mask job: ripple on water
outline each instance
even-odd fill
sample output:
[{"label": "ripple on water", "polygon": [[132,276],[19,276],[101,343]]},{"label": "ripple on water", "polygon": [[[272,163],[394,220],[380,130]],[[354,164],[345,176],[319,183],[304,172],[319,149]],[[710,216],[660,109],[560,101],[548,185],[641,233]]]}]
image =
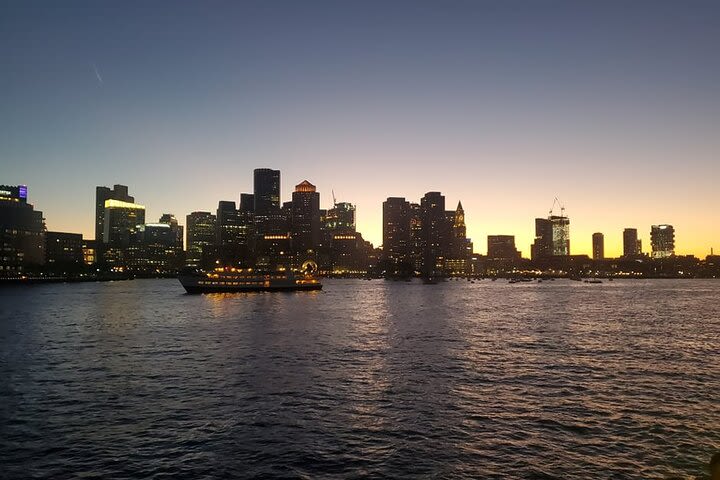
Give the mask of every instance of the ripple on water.
[{"label": "ripple on water", "polygon": [[185,295],[175,280],[138,280],[129,282],[40,286],[0,291],[0,460],[7,478],[179,478],[276,477],[323,478],[353,477],[578,478],[706,478],[703,466],[720,446],[720,366],[717,362],[717,336],[708,333],[720,331],[720,281],[617,281],[599,288],[561,281],[516,286],[500,282],[449,282],[431,287],[403,282],[329,280],[320,294]]}]

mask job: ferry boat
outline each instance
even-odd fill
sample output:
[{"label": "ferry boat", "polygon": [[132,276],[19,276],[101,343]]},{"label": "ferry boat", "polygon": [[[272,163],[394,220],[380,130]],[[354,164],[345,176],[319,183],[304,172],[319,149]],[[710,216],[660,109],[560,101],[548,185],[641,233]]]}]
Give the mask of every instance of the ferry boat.
[{"label": "ferry boat", "polygon": [[322,286],[321,282],[309,274],[298,274],[291,271],[269,272],[257,272],[250,269],[220,268],[211,272],[189,271],[181,273],[179,280],[188,293],[219,293],[242,292],[279,291],[320,290]]}]

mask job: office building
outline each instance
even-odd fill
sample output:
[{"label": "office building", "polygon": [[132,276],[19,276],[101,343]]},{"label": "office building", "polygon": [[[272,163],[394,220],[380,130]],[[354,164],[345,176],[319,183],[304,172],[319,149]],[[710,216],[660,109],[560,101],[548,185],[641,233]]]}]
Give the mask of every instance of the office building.
[{"label": "office building", "polygon": [[355,206],[350,203],[344,202],[334,204],[333,208],[327,210],[325,217],[325,224],[327,229],[333,232],[355,232]]},{"label": "office building", "polygon": [[674,255],[675,244],[674,229],[672,225],[663,224],[659,225],[651,225],[651,241],[652,257],[657,259],[670,257]]},{"label": "office building", "polygon": [[191,267],[202,268],[211,268],[214,262],[211,258],[213,254],[216,237],[216,216],[209,212],[198,211],[190,213],[186,217],[186,265]]},{"label": "office building", "polygon": [[438,276],[444,269],[444,264],[446,255],[449,249],[448,232],[451,222],[454,217],[453,212],[446,213],[445,208],[445,197],[439,192],[428,192],[421,200],[422,234],[424,245],[422,272],[424,276]]},{"label": "office building", "polygon": [[383,254],[385,259],[389,261],[391,265],[397,265],[408,260],[408,248],[410,240],[410,204],[403,197],[389,197],[383,204]]},{"label": "office building", "polygon": [[57,273],[71,273],[80,271],[85,267],[83,248],[83,238],[82,234],[76,233],[54,232],[48,231],[45,234],[45,264],[47,269]]},{"label": "office building", "polygon": [[306,180],[296,186],[292,195],[291,212],[291,224],[292,246],[297,266],[310,259],[315,259],[320,240],[320,197],[315,186]]},{"label": "office building", "polygon": [[95,240],[102,242],[105,225],[105,202],[108,200],[116,200],[128,203],[134,203],[134,198],[128,194],[128,187],[123,185],[114,185],[112,189],[104,186],[97,186],[96,191],[95,231]]},{"label": "office building", "polygon": [[272,233],[278,233],[282,230],[278,224],[280,213],[280,171],[266,168],[254,169],[254,184],[253,203],[255,219],[257,226],[257,230],[259,234]]},{"label": "office building", "polygon": [[593,260],[604,260],[604,235],[599,232],[592,234],[592,242]]},{"label": "office building", "polygon": [[625,228],[623,232],[623,256],[628,257],[636,256],[642,254],[641,245],[641,241],[638,237],[638,232],[636,228]]},{"label": "office building", "polygon": [[516,248],[515,241],[515,237],[511,235],[491,235],[487,236],[488,248],[487,258],[493,260],[520,260],[520,253]]},{"label": "office building", "polygon": [[229,201],[220,201],[216,214],[216,234],[217,258],[218,264],[222,266],[245,267],[252,267],[254,262],[255,230],[256,226],[253,222],[253,213],[237,211],[235,202]]},{"label": "office building", "polygon": [[552,215],[547,218],[535,218],[535,240],[531,249],[531,256],[533,260],[552,257],[566,256],[570,256],[569,223],[569,218],[566,216],[558,216]]},{"label": "office building", "polygon": [[42,212],[34,210],[33,205],[27,203],[28,195],[27,187],[23,185],[12,186],[6,185],[0,185],[0,276],[13,276],[39,267],[45,263],[45,225]]}]

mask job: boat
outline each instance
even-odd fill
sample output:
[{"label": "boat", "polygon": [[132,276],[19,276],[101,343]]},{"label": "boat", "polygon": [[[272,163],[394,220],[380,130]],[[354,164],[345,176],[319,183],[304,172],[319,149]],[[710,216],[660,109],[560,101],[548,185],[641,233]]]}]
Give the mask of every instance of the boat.
[{"label": "boat", "polygon": [[295,291],[322,290],[322,283],[310,274],[300,274],[290,271],[266,272],[258,272],[251,269],[219,268],[211,272],[191,271],[180,273],[179,281],[188,293],[222,293],[245,292],[274,291]]},{"label": "boat", "polygon": [[601,284],[602,282],[602,280],[598,279],[588,279],[584,280],[584,283],[595,284]]}]

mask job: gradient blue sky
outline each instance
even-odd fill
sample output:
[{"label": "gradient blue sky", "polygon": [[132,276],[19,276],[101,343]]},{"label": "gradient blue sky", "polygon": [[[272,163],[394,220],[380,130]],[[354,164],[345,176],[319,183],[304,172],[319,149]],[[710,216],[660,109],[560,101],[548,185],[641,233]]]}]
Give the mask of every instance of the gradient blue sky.
[{"label": "gradient blue sky", "polygon": [[3,2],[0,7],[0,183],[27,184],[31,201],[45,213],[50,230],[79,231],[92,238],[95,185],[127,184],[138,202],[148,206],[148,222],[169,211],[181,218],[193,210],[215,210],[218,200],[234,200],[252,188],[252,168],[270,167],[282,170],[282,198],[288,200],[293,186],[306,178],[319,187],[323,207],[331,206],[331,188],[339,200],[357,203],[359,231],[376,244],[381,243],[381,204],[388,195],[418,200],[426,191],[441,190],[451,208],[461,199],[477,252],[485,252],[487,234],[516,234],[519,248],[527,255],[533,234],[533,218],[545,215],[558,195],[571,219],[571,253],[590,253],[592,232],[605,232],[607,254],[619,254],[623,227],[637,227],[647,250],[651,223],[675,224],[678,253],[708,254],[711,246],[720,251],[720,4],[716,2],[551,2],[533,1],[195,2]]}]

